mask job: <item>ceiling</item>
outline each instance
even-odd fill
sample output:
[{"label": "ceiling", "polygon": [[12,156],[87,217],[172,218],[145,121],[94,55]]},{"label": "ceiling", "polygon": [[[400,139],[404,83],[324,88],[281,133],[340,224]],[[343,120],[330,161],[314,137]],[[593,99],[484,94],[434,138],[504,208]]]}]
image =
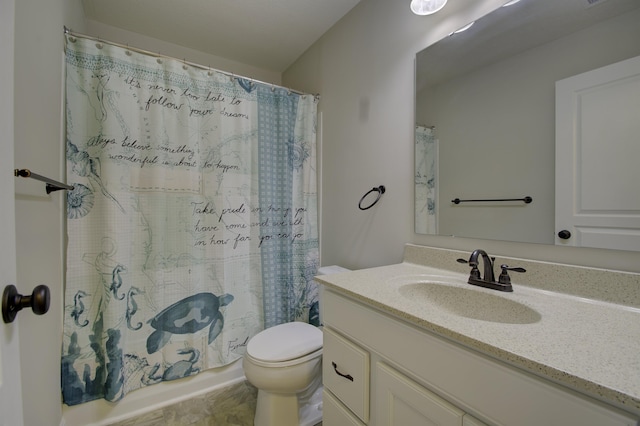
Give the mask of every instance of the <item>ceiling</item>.
[{"label": "ceiling", "polygon": [[283,72],[331,27],[354,7],[361,0],[82,0],[86,19],[97,21],[109,25],[246,64],[272,71]]}]

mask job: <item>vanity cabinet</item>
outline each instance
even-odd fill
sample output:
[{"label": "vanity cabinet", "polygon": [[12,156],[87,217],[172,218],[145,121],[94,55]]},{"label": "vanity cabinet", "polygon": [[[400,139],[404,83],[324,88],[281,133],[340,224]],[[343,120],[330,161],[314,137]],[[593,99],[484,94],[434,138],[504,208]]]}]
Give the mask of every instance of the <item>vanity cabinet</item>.
[{"label": "vanity cabinet", "polygon": [[325,384],[323,426],[361,425],[388,426],[425,425],[429,424],[475,426],[500,425],[535,426],[543,425],[620,426],[638,425],[638,419],[624,412],[478,353],[332,290],[324,288],[324,321],[323,378]]},{"label": "vanity cabinet", "polygon": [[[340,425],[363,426],[369,419],[369,400],[374,399],[377,412],[377,425],[384,426],[404,425],[481,426],[486,425],[409,378],[382,361],[376,361],[374,373],[370,372],[370,353],[326,326],[324,330],[324,349],[323,380],[325,388],[324,394],[323,425]],[[369,379],[370,375],[376,377],[375,398],[370,398],[370,391]]]}]

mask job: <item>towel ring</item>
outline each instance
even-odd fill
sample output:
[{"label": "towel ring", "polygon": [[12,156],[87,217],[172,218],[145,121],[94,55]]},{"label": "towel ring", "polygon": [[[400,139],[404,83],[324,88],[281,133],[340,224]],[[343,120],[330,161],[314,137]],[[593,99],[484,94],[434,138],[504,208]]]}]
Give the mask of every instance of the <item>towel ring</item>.
[{"label": "towel ring", "polygon": [[[385,192],[385,188],[382,184],[380,186],[372,188],[371,190],[364,194],[362,198],[360,200],[358,206],[360,210],[366,210],[374,206]],[[378,192],[377,198],[368,206],[366,207],[362,207],[362,203],[365,198],[372,192]]]}]

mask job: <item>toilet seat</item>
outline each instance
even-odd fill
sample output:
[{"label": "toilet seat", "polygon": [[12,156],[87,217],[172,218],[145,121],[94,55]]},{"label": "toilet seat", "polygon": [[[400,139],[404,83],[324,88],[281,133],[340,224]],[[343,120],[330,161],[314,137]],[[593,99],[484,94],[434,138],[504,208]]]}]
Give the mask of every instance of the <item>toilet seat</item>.
[{"label": "toilet seat", "polygon": [[317,356],[322,353],[323,336],[321,331],[316,327],[306,323],[298,322],[291,322],[272,327],[257,334],[250,340],[247,346],[247,354],[257,365],[271,365],[284,366],[299,363],[304,361],[302,358],[308,359]]},{"label": "toilet seat", "polygon": [[271,368],[280,368],[289,367],[294,365],[301,364],[310,360],[322,356],[322,349],[318,349],[318,350],[306,355],[293,359],[286,361],[282,361],[272,362],[260,360],[253,357],[249,354],[246,354],[247,360],[257,366]]}]

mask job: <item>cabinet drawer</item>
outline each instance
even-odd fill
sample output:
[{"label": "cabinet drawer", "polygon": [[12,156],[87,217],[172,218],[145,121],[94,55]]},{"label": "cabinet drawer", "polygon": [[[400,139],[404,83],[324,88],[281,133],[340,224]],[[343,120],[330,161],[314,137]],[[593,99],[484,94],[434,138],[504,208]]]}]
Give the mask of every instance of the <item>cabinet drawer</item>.
[{"label": "cabinet drawer", "polygon": [[369,374],[370,366],[369,353],[326,327],[324,331],[323,352],[323,386],[330,391],[348,408],[365,423],[369,421]]}]

